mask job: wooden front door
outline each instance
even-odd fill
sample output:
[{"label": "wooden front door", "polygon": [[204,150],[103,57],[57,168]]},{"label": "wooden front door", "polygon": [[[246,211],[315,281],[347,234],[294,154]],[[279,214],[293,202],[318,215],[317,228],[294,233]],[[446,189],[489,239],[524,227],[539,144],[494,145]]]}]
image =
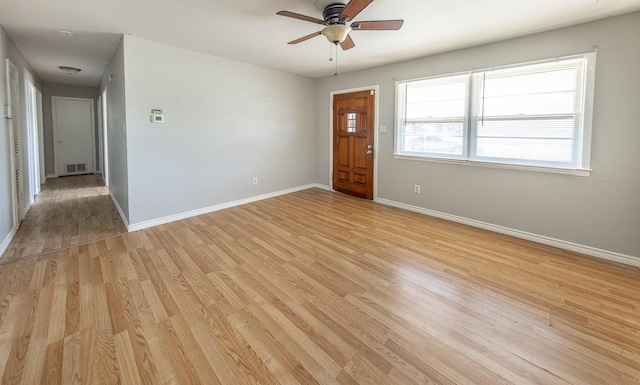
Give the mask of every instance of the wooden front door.
[{"label": "wooden front door", "polygon": [[334,95],[333,104],[333,188],[337,191],[368,199],[373,199],[374,133],[374,100],[375,96],[373,90],[367,90],[353,93]]}]

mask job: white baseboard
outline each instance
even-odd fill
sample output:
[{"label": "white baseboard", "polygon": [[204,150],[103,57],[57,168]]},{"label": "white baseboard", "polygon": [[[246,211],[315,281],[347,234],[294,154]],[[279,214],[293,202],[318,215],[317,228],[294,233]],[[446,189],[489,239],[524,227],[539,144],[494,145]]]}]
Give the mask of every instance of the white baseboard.
[{"label": "white baseboard", "polygon": [[117,200],[110,190],[109,194],[124,224],[128,231],[132,231],[129,228],[129,223]]},{"label": "white baseboard", "polygon": [[640,268],[640,258],[611,251],[601,249],[544,236],[475,220],[431,210],[416,206],[389,200],[382,198],[376,198],[375,202],[394,207],[467,225],[515,237],[583,254],[614,262],[620,263],[633,266]]},{"label": "white baseboard", "polygon": [[319,184],[320,183],[315,183],[311,186],[313,187],[328,191],[335,192],[329,185]]},{"label": "white baseboard", "polygon": [[7,249],[9,245],[13,239],[17,231],[18,230],[14,227],[7,235],[0,245],[0,257],[2,256]]},{"label": "white baseboard", "polygon": [[260,195],[242,199],[220,204],[189,211],[155,219],[131,224],[127,226],[129,231],[135,231],[176,221],[221,210],[275,197],[292,193],[316,187],[319,188],[323,188],[322,185],[312,184],[305,185],[296,187]]},{"label": "white baseboard", "polygon": [[27,214],[29,210],[32,206],[34,202],[34,200],[32,197],[28,202],[26,206],[24,207],[24,211],[23,211],[25,215]]},{"label": "white baseboard", "polygon": [[49,179],[56,178],[59,176],[56,174],[48,174],[47,176],[46,174],[46,179]]}]

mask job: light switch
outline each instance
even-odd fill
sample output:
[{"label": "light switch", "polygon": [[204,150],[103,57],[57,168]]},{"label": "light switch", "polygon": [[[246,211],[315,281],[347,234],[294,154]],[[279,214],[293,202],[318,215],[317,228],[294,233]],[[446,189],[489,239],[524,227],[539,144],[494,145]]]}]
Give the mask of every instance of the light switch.
[{"label": "light switch", "polygon": [[379,132],[384,133],[388,132],[387,131],[387,126],[383,125],[382,124],[379,128]]}]

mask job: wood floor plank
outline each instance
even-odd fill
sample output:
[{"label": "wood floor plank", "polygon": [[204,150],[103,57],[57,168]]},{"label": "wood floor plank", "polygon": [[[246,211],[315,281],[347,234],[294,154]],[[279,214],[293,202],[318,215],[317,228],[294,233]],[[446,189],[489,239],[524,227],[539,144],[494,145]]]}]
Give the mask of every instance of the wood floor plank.
[{"label": "wood floor plank", "polygon": [[47,345],[45,355],[42,374],[40,383],[48,385],[62,385],[63,350],[64,346],[64,339],[61,339],[53,343]]},{"label": "wood floor plank", "polygon": [[121,369],[118,364],[113,331],[110,329],[105,329],[97,332],[94,334],[95,342],[94,348],[91,352],[93,355],[93,363],[95,366],[92,380],[88,383],[103,384],[121,384]]},{"label": "wood floor plank", "polygon": [[[50,188],[29,212],[30,224],[0,261],[0,378],[3,384],[261,384],[411,384],[563,385],[602,384],[630,385],[640,383],[640,270],[331,192],[310,189],[127,234],[114,234],[117,224],[106,214],[91,209],[106,210],[95,187],[83,192],[82,181],[66,180],[79,191]],[[60,204],[65,195],[72,203]]]},{"label": "wood floor plank", "polygon": [[126,229],[115,206],[112,201],[100,175],[83,175],[70,177],[52,178],[47,180],[24,219],[12,242],[0,260],[2,263],[67,247],[125,233]]},{"label": "wood floor plank", "polygon": [[[170,358],[176,371],[179,383],[188,384],[203,384],[193,364],[189,359],[188,355],[188,351],[191,347],[183,344],[177,331],[176,330],[171,318],[170,318],[160,323],[160,335],[161,333],[163,343],[167,346],[167,350]],[[178,314],[172,317],[180,317],[180,315]]]},{"label": "wood floor plank", "polygon": [[[118,365],[120,369],[122,384],[125,385],[139,385],[143,384],[141,374],[136,365],[136,361],[127,331],[124,331],[114,336],[114,342]],[[151,384],[151,382],[143,382],[146,384]]]},{"label": "wood floor plank", "polygon": [[13,344],[13,340],[16,328],[19,324],[18,322],[26,295],[23,294],[4,299],[8,302],[7,310],[0,328],[0,343],[2,347],[0,350],[0,372],[2,372],[4,377],[8,371],[14,371],[11,367],[7,368],[7,364]]},{"label": "wood floor plank", "polygon": [[83,383],[81,369],[81,341],[82,343],[80,332],[75,332],[77,333],[65,337],[63,345],[62,370],[61,377],[61,383],[67,385],[80,385]]},{"label": "wood floor plank", "polygon": [[25,367],[21,382],[22,385],[38,384],[42,377],[42,371],[44,368],[44,363],[46,352],[47,343],[46,338],[32,341],[30,344],[25,361]]}]

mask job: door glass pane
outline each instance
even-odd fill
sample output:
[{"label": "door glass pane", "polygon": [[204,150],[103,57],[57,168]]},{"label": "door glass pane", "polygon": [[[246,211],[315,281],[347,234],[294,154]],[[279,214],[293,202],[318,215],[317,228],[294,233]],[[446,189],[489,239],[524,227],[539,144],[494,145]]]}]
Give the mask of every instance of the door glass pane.
[{"label": "door glass pane", "polygon": [[356,132],[356,113],[348,113],[347,116],[347,132]]}]

